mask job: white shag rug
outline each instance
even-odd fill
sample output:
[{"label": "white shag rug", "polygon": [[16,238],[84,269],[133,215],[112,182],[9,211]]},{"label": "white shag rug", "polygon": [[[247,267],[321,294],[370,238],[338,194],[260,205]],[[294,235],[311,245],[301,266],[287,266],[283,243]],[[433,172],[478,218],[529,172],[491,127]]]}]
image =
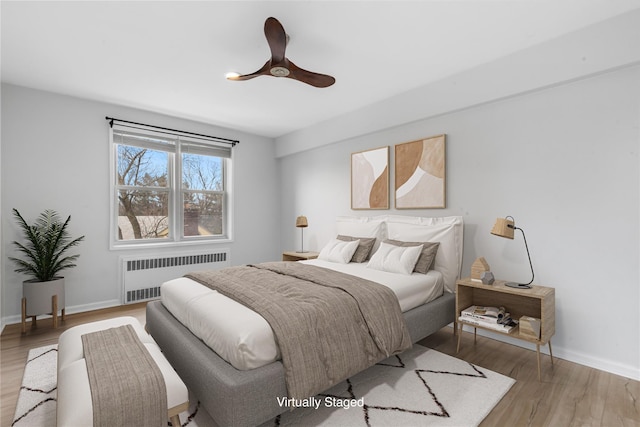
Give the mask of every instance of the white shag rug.
[{"label": "white shag rug", "polygon": [[[383,361],[337,385],[328,391],[302,402],[282,402],[282,404],[314,405],[311,407],[299,407],[292,411],[287,411],[262,426],[270,426],[447,426],[456,427],[477,426],[515,383],[513,379],[419,345],[415,345],[412,349]],[[54,427],[56,423],[56,377],[57,345],[30,350],[12,426]],[[193,402],[189,411],[183,412],[180,417],[183,426],[196,427],[210,427],[214,425],[206,412]]]}]

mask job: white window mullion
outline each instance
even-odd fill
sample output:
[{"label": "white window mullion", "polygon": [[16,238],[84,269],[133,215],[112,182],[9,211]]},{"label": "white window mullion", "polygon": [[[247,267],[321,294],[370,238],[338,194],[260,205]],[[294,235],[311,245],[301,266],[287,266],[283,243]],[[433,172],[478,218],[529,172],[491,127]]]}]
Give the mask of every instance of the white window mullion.
[{"label": "white window mullion", "polygon": [[182,226],[183,222],[183,217],[182,173],[182,152],[181,150],[180,137],[176,143],[176,150],[174,155],[173,170],[173,197],[172,212],[174,212],[173,218],[174,218],[173,224],[175,235],[175,239],[178,241],[182,240],[184,231]]},{"label": "white window mullion", "polygon": [[232,173],[233,163],[231,157],[224,160],[223,164],[224,168],[223,181],[224,179],[224,210],[223,233],[227,238],[232,239],[233,229],[233,209],[232,180]]},{"label": "white window mullion", "polygon": [[179,222],[179,209],[175,209],[178,206],[180,197],[179,190],[176,185],[180,171],[180,163],[178,154],[175,152],[169,156],[169,177],[171,184],[171,190],[169,194],[169,228],[172,241],[177,242],[181,240],[180,231],[178,226]]},{"label": "white window mullion", "polygon": [[109,131],[110,151],[109,149],[110,173],[110,227],[109,242],[110,248],[113,248],[113,243],[118,241],[118,228],[117,224],[119,204],[118,200],[117,179],[117,145],[114,141],[113,129],[111,127]]}]

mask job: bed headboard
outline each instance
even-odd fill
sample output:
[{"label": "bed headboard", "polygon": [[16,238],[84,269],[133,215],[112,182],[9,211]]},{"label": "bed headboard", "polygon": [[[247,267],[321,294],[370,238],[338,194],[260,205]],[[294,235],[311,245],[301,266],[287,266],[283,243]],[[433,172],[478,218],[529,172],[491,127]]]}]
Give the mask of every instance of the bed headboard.
[{"label": "bed headboard", "polygon": [[455,282],[460,276],[462,264],[463,244],[463,220],[461,216],[436,217],[423,217],[392,215],[383,215],[370,217],[342,216],[338,217],[336,221],[337,233],[341,234],[359,237],[376,237],[377,243],[372,250],[375,251],[379,242],[385,239],[418,242],[440,242],[433,269],[443,273],[445,289],[449,292],[455,292]]}]

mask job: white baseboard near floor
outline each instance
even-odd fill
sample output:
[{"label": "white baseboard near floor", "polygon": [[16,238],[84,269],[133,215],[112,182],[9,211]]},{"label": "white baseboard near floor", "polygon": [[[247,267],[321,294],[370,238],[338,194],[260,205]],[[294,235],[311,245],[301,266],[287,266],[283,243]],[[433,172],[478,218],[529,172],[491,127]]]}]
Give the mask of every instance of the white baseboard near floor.
[{"label": "white baseboard near floor", "polygon": [[[111,300],[88,304],[79,305],[73,306],[69,306],[65,307],[65,314],[72,314],[108,308],[114,307],[122,305],[122,301],[118,299],[114,299],[116,300]],[[2,318],[2,331],[6,325],[21,323],[22,319],[20,314]],[[37,319],[42,319],[51,318],[51,315],[42,315],[37,317]]]},{"label": "white baseboard near floor", "polygon": [[603,371],[628,378],[633,380],[640,381],[640,368],[629,365],[625,365],[583,354],[577,352],[569,351],[563,348],[559,348],[556,352],[556,347],[553,343],[553,349],[554,357],[558,357],[562,359]]},{"label": "white baseboard near floor", "polygon": [[[552,338],[552,349],[554,358],[558,358],[603,371],[635,380],[640,382],[640,368],[635,367],[628,365],[624,365],[607,360],[568,350],[558,345]],[[478,335],[486,337],[534,351],[536,351],[536,346],[531,343],[507,336],[492,333],[488,331],[478,329]],[[548,345],[540,346],[540,352],[549,355]],[[473,334],[473,328],[465,325],[464,330]]]}]

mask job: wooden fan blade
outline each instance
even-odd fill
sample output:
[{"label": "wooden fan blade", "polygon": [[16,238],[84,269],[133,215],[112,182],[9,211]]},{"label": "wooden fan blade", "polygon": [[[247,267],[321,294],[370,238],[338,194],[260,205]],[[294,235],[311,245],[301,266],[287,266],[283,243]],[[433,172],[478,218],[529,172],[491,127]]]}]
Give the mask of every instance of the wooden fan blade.
[{"label": "wooden fan blade", "polygon": [[266,38],[270,48],[272,57],[271,61],[273,65],[281,63],[285,58],[285,53],[287,41],[287,35],[281,23],[275,18],[269,17],[265,22],[264,30]]},{"label": "wooden fan blade", "polygon": [[287,77],[300,81],[319,88],[324,88],[333,85],[335,82],[335,78],[331,76],[312,72],[298,67],[293,63],[289,59],[288,64],[288,68],[290,72]]},{"label": "wooden fan blade", "polygon": [[276,18],[270,17],[265,22],[264,30],[266,38],[270,48],[272,57],[257,71],[250,74],[235,76],[228,76],[227,79],[237,81],[248,80],[263,75],[269,75],[277,77],[284,77],[294,79],[313,86],[321,88],[330,86],[335,83],[335,79],[331,76],[312,72],[298,67],[285,57],[285,52],[288,38],[284,29],[280,22]]},{"label": "wooden fan blade", "polygon": [[227,78],[228,80],[239,81],[247,80],[263,75],[271,75],[270,72],[270,65],[271,61],[269,60],[258,70],[253,73],[244,75],[234,76],[228,76]]}]

